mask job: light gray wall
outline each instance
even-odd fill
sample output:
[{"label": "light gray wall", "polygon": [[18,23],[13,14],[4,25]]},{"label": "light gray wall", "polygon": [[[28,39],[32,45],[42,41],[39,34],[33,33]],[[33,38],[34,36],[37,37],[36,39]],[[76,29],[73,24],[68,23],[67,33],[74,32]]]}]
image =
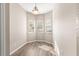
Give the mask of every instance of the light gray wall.
[{"label": "light gray wall", "polygon": [[77,46],[76,43],[77,45],[76,40],[76,33],[75,29],[76,25],[75,24],[76,16],[75,12],[76,14],[75,8],[76,10],[75,6],[76,8],[75,4],[70,3],[70,4],[65,3],[67,4],[62,3],[64,4],[55,4],[55,6],[53,10],[53,33],[54,41],[55,39],[57,43],[60,51],[60,55],[67,56],[73,56],[77,55],[77,50],[76,52],[77,48],[76,50]]},{"label": "light gray wall", "polygon": [[27,39],[25,38],[27,37],[26,32],[27,31],[26,28],[27,25],[26,22],[27,24],[26,20],[27,20],[26,16],[26,12],[25,11],[20,5],[16,4],[10,4],[10,53],[14,52],[19,48],[25,44]]}]

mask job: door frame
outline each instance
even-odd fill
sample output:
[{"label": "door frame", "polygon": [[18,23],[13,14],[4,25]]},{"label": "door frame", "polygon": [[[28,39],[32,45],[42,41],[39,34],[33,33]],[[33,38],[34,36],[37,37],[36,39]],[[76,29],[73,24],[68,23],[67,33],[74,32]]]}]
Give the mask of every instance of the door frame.
[{"label": "door frame", "polygon": [[10,36],[9,38],[10,34],[9,36],[9,4],[7,3],[0,3],[0,55],[3,56],[9,56],[9,50],[10,52],[9,48],[10,50],[9,46],[10,44],[9,43],[10,39],[9,41]]}]

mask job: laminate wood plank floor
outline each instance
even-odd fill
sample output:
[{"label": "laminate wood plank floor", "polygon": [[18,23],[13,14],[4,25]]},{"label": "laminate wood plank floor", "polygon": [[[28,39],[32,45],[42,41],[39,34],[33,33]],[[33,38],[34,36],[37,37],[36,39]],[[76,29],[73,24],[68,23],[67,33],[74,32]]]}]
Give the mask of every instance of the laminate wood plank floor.
[{"label": "laminate wood plank floor", "polygon": [[[49,44],[45,42],[40,42],[36,41],[31,43],[26,44],[26,46],[25,46],[23,51],[20,53],[19,52],[19,56],[56,56],[54,49],[54,46],[51,44]],[[43,45],[46,46],[51,47],[51,51],[53,51],[53,53],[52,53],[49,51],[43,50],[47,48],[42,49],[38,47]],[[48,49],[49,49],[49,48],[48,47]]]}]

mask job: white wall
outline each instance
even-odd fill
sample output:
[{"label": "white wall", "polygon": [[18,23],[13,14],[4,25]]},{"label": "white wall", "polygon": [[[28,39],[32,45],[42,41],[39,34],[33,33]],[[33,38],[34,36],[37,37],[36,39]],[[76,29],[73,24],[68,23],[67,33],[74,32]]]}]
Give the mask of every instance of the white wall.
[{"label": "white wall", "polygon": [[10,4],[10,52],[12,52],[18,48],[25,43],[26,43],[26,30],[27,32],[26,27],[26,12],[23,10],[25,9],[23,9],[17,4]]},{"label": "white wall", "polygon": [[76,54],[76,39],[75,26],[75,21],[76,17],[75,10],[75,4],[55,4],[55,6],[53,10],[53,33],[54,41],[55,39],[59,47],[60,53],[60,55],[69,56],[77,55]]}]

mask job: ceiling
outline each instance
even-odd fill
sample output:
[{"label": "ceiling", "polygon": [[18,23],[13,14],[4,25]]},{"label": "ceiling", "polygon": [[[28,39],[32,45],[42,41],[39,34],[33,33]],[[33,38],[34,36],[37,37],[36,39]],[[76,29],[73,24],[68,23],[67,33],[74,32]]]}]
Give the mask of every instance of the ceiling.
[{"label": "ceiling", "polygon": [[[39,10],[39,14],[43,14],[48,12],[52,10],[53,8],[53,4],[51,3],[36,3],[36,5]],[[35,5],[34,3],[20,3],[19,5],[23,6],[21,7],[23,8],[27,11],[29,12],[33,12],[32,11]]]}]

